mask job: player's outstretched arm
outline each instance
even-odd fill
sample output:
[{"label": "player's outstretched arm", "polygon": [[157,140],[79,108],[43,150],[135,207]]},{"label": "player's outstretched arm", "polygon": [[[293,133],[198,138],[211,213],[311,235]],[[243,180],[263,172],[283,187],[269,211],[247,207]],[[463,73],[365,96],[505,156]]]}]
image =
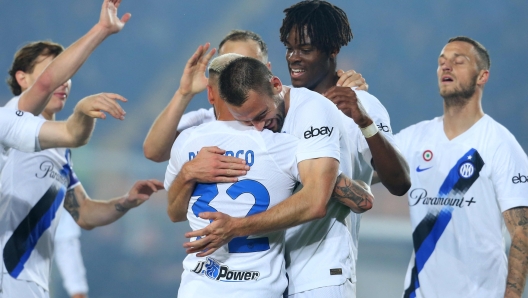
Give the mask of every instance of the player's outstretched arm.
[{"label": "player's outstretched arm", "polygon": [[53,91],[73,76],[99,44],[107,37],[120,31],[131,16],[128,12],[121,19],[117,17],[117,10],[120,4],[121,0],[104,0],[102,7],[99,21],[89,32],[74,43],[50,63],[40,75],[32,86],[21,95],[19,103],[19,109],[30,112],[36,115],[40,114],[43,110],[48,102]]},{"label": "player's outstretched arm", "polygon": [[125,112],[117,102],[118,101],[127,102],[125,98],[117,94],[109,93],[101,93],[86,97],[79,102],[74,109],[74,113],[64,122],[47,121],[42,126],[39,133],[39,141],[41,149],[55,148],[58,147],[73,148],[85,145],[88,141],[94,128],[96,118],[106,119],[105,111],[117,119],[123,120]]},{"label": "player's outstretched arm", "polygon": [[209,61],[217,50],[213,49],[208,53],[210,43],[204,45],[200,45],[194,54],[188,61],[183,72],[180,82],[180,86],[167,106],[159,115],[154,122],[147,135],[144,142],[143,147],[145,157],[156,162],[161,162],[169,160],[171,148],[175,140],[179,134],[177,128],[185,110],[189,103],[195,95],[205,90],[208,84],[208,80],[205,74]]},{"label": "player's outstretched arm", "polygon": [[237,177],[245,175],[249,169],[244,160],[239,158],[228,156],[224,156],[225,151],[217,147],[203,147],[194,159],[184,164],[182,168],[172,183],[168,180],[167,183],[171,183],[168,193],[168,207],[167,212],[170,218],[174,222],[185,221],[189,202],[192,193],[197,183],[226,183],[239,181]]},{"label": "player's outstretched arm", "polygon": [[301,161],[298,165],[299,172],[303,185],[301,190],[285,200],[264,212],[243,218],[234,218],[220,212],[205,212],[199,214],[200,218],[214,220],[211,224],[203,229],[186,233],[185,237],[190,238],[199,236],[204,238],[191,242],[184,243],[187,253],[197,253],[198,258],[212,253],[235,237],[264,233],[288,228],[312,220],[324,217],[326,213],[326,207],[335,186],[339,164],[338,160],[331,158],[318,158]]},{"label": "player's outstretched arm", "polygon": [[503,212],[504,219],[512,240],[508,260],[508,269],[506,289],[504,298],[522,297],[528,273],[528,207],[516,207]]},{"label": "player's outstretched arm", "polygon": [[117,220],[124,215],[127,211],[140,205],[144,202],[149,199],[151,195],[159,190],[163,189],[163,183],[154,179],[149,180],[143,180],[137,181],[127,194],[121,197],[112,199],[107,201],[98,201],[90,199],[84,189],[80,184],[69,190],[66,195],[64,203],[65,208],[81,228],[89,230],[99,226],[107,225]]},{"label": "player's outstretched arm", "polygon": [[369,186],[364,182],[360,180],[353,180],[348,177],[342,173],[337,178],[336,184],[333,192],[331,198],[338,201],[351,209],[354,213],[362,213],[367,211],[371,209],[373,205],[374,197],[371,192]]}]

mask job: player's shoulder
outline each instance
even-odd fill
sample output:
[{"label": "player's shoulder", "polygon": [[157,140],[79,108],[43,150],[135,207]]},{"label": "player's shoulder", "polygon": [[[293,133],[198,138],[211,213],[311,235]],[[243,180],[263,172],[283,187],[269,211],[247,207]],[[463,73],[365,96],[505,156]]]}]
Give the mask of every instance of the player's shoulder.
[{"label": "player's shoulder", "polygon": [[18,106],[20,98],[20,96],[16,96],[12,98],[3,106],[6,108],[8,108],[18,110]]},{"label": "player's shoulder", "polygon": [[505,145],[514,144],[518,144],[518,142],[513,134],[504,126],[498,122],[490,116],[486,114],[481,120],[482,124],[481,128],[479,132],[482,136],[489,140],[488,144],[497,144],[498,146]]},{"label": "player's shoulder", "polygon": [[301,114],[304,117],[317,117],[318,114],[325,113],[335,114],[337,116],[340,111],[337,108],[332,102],[322,95],[316,92],[310,90],[306,88],[302,87],[303,88],[290,88],[290,107],[288,113],[292,112]]}]

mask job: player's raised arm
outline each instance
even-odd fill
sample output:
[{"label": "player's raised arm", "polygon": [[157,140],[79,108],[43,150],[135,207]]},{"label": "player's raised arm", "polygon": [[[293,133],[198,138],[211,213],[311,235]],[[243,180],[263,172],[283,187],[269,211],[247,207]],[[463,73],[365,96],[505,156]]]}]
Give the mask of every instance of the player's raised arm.
[{"label": "player's raised arm", "polygon": [[187,253],[193,253],[208,250],[197,255],[201,257],[208,255],[235,237],[259,234],[291,227],[312,220],[324,217],[326,213],[326,206],[331,196],[359,213],[371,209],[373,197],[368,191],[359,187],[344,176],[340,176],[338,183],[336,184],[339,162],[332,158],[307,159],[298,164],[300,176],[304,187],[298,192],[265,212],[242,218],[234,218],[219,212],[205,212],[200,214],[200,218],[214,220],[211,224],[204,229],[186,233],[185,237],[190,238],[199,236],[204,238],[191,242],[185,243],[183,247],[187,248]]},{"label": "player's raised arm", "polygon": [[409,170],[408,164],[402,155],[385,137],[382,133],[379,133],[377,125],[366,111],[357,96],[355,91],[347,87],[339,87],[335,86],[326,91],[323,95],[329,99],[346,115],[352,119],[359,126],[362,131],[372,155],[372,167],[378,172],[378,176],[383,185],[393,194],[400,196],[404,195],[411,186]]},{"label": "player's raised arm", "polygon": [[204,46],[200,45],[194,54],[188,61],[183,72],[180,82],[180,86],[169,103],[159,115],[154,122],[145,139],[143,147],[145,157],[156,162],[161,162],[169,160],[172,145],[179,134],[177,128],[180,121],[186,108],[193,97],[206,89],[208,82],[205,72],[209,61],[216,51],[216,48],[208,52],[210,44],[206,43]]},{"label": "player's raised arm", "polygon": [[151,180],[138,180],[126,195],[106,201],[98,201],[90,199],[84,189],[80,184],[68,190],[65,198],[64,205],[65,209],[70,213],[75,221],[84,229],[92,229],[98,226],[106,225],[115,221],[124,215],[127,211],[140,205],[144,202],[149,199],[151,195],[159,190],[163,189],[163,183],[152,178]]},{"label": "player's raised arm", "polygon": [[35,83],[25,92],[21,95],[19,103],[19,108],[37,115],[41,113],[49,100],[52,92],[62,84],[70,79],[82,65],[99,44],[106,38],[111,35],[120,31],[131,16],[129,13],[124,14],[122,18],[118,18],[117,13],[121,0],[104,0],[102,7],[99,21],[89,32],[74,43],[52,61],[37,79]]},{"label": "player's raised arm", "polygon": [[39,141],[41,149],[55,148],[60,147],[71,148],[85,145],[88,141],[94,128],[96,118],[106,119],[105,111],[117,119],[123,120],[125,112],[117,102],[118,101],[127,102],[125,98],[117,94],[109,93],[101,93],[89,96],[81,100],[76,106],[72,115],[67,120],[62,122],[48,121],[43,124],[39,133]]}]

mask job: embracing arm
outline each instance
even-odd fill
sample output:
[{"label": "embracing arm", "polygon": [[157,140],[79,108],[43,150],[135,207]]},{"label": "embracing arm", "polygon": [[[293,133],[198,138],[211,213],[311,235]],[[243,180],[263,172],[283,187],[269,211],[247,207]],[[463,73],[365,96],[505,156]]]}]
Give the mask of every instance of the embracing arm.
[{"label": "embracing arm", "polygon": [[189,202],[192,193],[197,183],[226,183],[239,181],[237,177],[247,174],[249,169],[244,160],[239,158],[228,156],[224,156],[225,151],[217,147],[203,147],[194,159],[184,164],[181,169],[172,182],[168,181],[166,183],[171,183],[168,192],[168,205],[167,212],[171,221],[176,222],[181,221],[185,221]]},{"label": "embracing arm", "polygon": [[331,198],[338,201],[344,205],[350,208],[353,212],[358,213],[362,213],[367,211],[371,209],[373,205],[374,197],[370,191],[370,187],[364,182],[360,180],[353,180],[341,173],[337,178],[336,184],[333,192]]},{"label": "embracing arm", "polygon": [[120,31],[126,22],[130,19],[131,15],[127,13],[120,20],[117,16],[117,9],[122,0],[104,0],[99,21],[88,33],[74,43],[52,61],[40,75],[34,84],[28,88],[28,90],[21,95],[19,102],[19,109],[25,111],[38,115],[43,111],[53,91],[73,76],[99,44],[107,37]]},{"label": "embracing arm", "polygon": [[512,240],[508,260],[508,271],[506,289],[504,297],[522,297],[528,272],[528,207],[516,207],[503,212],[504,219]]},{"label": "embracing arm", "polygon": [[169,160],[171,148],[175,140],[179,134],[177,128],[187,106],[195,95],[205,90],[208,82],[205,72],[208,63],[215,52],[215,48],[208,53],[209,43],[199,46],[197,50],[189,60],[186,65],[180,82],[180,86],[169,103],[155,120],[146,137],[143,146],[144,154],[146,158],[156,162],[161,162]]},{"label": "embracing arm", "polygon": [[64,207],[72,216],[75,221],[84,229],[90,230],[96,227],[109,224],[117,220],[125,214],[130,209],[141,205],[144,201],[148,200],[151,195],[159,190],[163,189],[163,184],[159,181],[153,179],[151,180],[143,180],[136,182],[130,191],[123,196],[106,201],[98,201],[90,199],[81,184],[67,191],[64,203]]},{"label": "embracing arm", "polygon": [[335,185],[338,171],[339,163],[335,158],[320,158],[301,161],[298,165],[299,172],[304,186],[300,191],[278,204],[264,212],[241,218],[234,218],[219,212],[204,212],[199,214],[201,218],[214,220],[211,224],[203,229],[186,233],[186,238],[203,237],[198,240],[183,244],[189,253],[201,252],[196,255],[200,257],[208,255],[235,237],[258,234],[285,229],[312,220],[323,218],[326,214],[326,207]]}]

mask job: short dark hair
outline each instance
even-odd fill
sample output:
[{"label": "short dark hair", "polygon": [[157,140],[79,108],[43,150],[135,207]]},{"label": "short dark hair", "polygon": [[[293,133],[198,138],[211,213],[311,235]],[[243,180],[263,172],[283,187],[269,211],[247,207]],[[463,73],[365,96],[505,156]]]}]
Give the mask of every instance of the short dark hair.
[{"label": "short dark hair", "polygon": [[267,60],[268,54],[268,49],[266,44],[261,37],[261,36],[254,32],[246,30],[231,30],[224,38],[220,43],[218,49],[219,51],[227,41],[244,41],[251,40],[255,41],[258,45],[265,59]]},{"label": "short dark hair", "polygon": [[239,107],[246,101],[250,90],[273,97],[273,91],[269,80],[273,77],[273,75],[270,70],[259,60],[249,57],[243,57],[232,60],[220,73],[219,82],[219,90],[221,98],[227,103]]},{"label": "short dark hair", "polygon": [[16,71],[22,71],[26,73],[32,73],[37,62],[38,57],[43,56],[50,57],[48,56],[57,57],[65,49],[59,44],[49,41],[37,41],[25,45],[15,53],[12,65],[8,72],[9,76],[7,82],[13,94],[17,96],[22,93],[22,89],[16,79]]},{"label": "short dark hair", "polygon": [[284,10],[285,16],[283,23],[280,29],[280,40],[286,45],[290,31],[295,27],[297,31],[300,43],[305,42],[305,26],[312,45],[324,52],[329,53],[334,50],[338,50],[343,46],[347,45],[353,36],[346,13],[341,9],[326,1],[314,0],[304,0]]},{"label": "short dark hair", "polygon": [[487,50],[482,44],[475,40],[465,36],[458,36],[450,39],[449,39],[448,43],[454,42],[457,41],[465,42],[471,44],[475,49],[477,53],[478,62],[477,63],[479,70],[489,70],[491,65],[489,54]]}]

